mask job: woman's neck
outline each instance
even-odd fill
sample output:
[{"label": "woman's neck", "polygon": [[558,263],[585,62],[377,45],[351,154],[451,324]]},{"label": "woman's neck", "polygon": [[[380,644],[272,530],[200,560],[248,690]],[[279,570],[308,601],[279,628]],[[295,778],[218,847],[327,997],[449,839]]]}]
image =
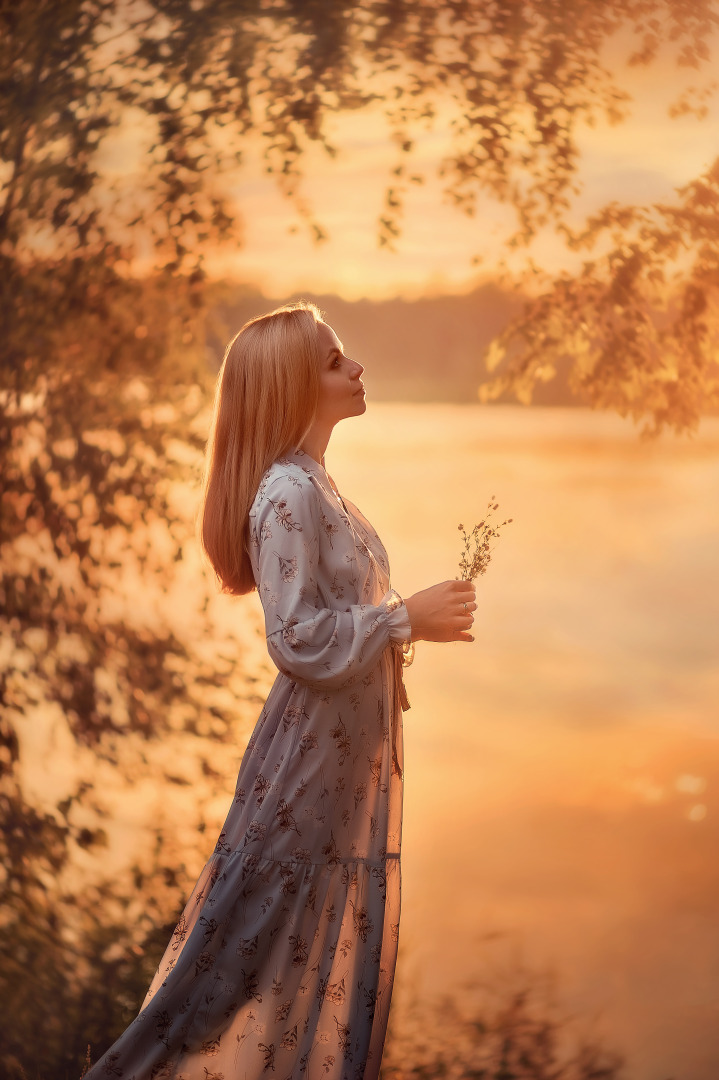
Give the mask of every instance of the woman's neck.
[{"label": "woman's neck", "polygon": [[324,467],[324,458],[331,433],[331,428],[329,431],[313,427],[309,431],[300,445],[301,449],[312,458]]}]

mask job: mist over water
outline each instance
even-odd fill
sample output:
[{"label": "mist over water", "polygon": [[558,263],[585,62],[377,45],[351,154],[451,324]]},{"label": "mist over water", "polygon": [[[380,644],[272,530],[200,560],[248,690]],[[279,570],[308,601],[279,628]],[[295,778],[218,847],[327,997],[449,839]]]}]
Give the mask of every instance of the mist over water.
[{"label": "mist over water", "polygon": [[719,1071],[719,859],[719,662],[719,421],[706,421],[697,437],[641,443],[631,423],[583,410],[469,406],[380,404],[336,429],[325,460],[340,489],[372,520],[389,552],[394,587],[403,595],[456,575],[461,545],[457,526],[481,521],[491,495],[499,501],[498,521],[510,516],[479,589],[474,644],[420,644],[406,680],[412,708],[405,716],[405,817],[403,857],[402,958],[397,980],[428,993],[460,990],[464,983],[518,963],[555,970],[561,1000],[627,1056],[628,1075],[637,1080],[711,1080]]}]

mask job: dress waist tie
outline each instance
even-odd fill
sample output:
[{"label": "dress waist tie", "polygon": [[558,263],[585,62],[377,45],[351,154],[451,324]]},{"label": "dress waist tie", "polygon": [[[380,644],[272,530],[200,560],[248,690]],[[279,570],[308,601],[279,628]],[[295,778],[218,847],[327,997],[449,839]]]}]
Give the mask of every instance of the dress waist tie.
[{"label": "dress waist tie", "polygon": [[399,725],[395,718],[399,718],[402,712],[407,711],[411,708],[406,689],[403,676],[403,668],[410,665],[414,657],[414,644],[404,645],[400,643],[392,643],[392,649],[394,664],[394,702],[392,736],[392,764],[393,770],[398,776],[402,777],[402,770],[400,766],[397,750],[397,733]]}]

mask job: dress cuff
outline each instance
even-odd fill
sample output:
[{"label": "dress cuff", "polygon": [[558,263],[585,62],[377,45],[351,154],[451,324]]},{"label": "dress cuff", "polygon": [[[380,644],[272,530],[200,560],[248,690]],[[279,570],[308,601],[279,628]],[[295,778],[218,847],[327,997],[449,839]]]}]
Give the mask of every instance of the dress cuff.
[{"label": "dress cuff", "polygon": [[390,589],[382,600],[389,612],[387,620],[390,640],[409,646],[411,640],[411,626],[408,613],[403,599],[394,589]]}]

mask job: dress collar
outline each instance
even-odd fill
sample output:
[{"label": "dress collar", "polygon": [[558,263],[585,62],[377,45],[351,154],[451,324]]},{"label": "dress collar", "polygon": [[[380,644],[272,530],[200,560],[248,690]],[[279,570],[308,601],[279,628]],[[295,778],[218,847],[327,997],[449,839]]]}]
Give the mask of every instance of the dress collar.
[{"label": "dress collar", "polygon": [[294,451],[290,452],[286,455],[286,459],[298,464],[305,471],[319,478],[321,486],[326,490],[329,489],[329,493],[340,502],[346,512],[346,507],[341,495],[323,464],[319,463],[302,449],[298,448]]},{"label": "dress collar", "polygon": [[303,450],[300,447],[295,450],[287,453],[286,457],[308,471],[325,478],[328,476],[324,465],[318,462]]}]

